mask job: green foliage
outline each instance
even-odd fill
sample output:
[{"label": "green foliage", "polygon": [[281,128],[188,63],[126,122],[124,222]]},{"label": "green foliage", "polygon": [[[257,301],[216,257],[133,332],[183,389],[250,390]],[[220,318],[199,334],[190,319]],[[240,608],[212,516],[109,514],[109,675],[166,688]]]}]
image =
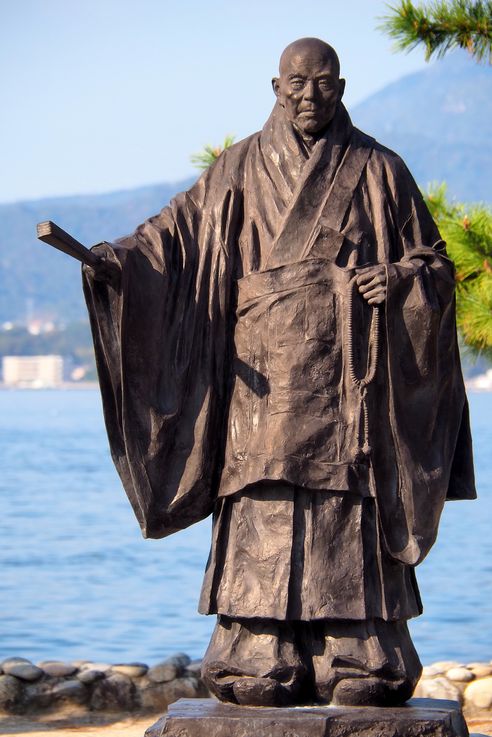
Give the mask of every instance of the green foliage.
[{"label": "green foliage", "polygon": [[199,169],[205,170],[216,161],[222,152],[233,144],[235,137],[232,135],[227,135],[224,140],[222,146],[217,146],[215,147],[209,144],[204,146],[204,148],[201,152],[194,154],[190,157],[191,162]]},{"label": "green foliage", "polygon": [[[425,196],[427,204],[447,244],[448,253],[456,268],[457,292],[457,322],[464,344],[473,353],[492,359],[492,210],[482,205],[467,205],[449,202],[446,195],[446,185],[433,185]],[[409,0],[400,0],[399,5],[389,7],[391,15],[384,17],[380,29],[396,40],[396,49],[409,51],[421,43],[425,44],[427,61],[434,54],[442,57],[447,51],[458,47],[467,49],[476,61],[492,60],[492,1],[488,0],[440,0],[424,5],[415,5]]]},{"label": "green foliage", "polygon": [[475,353],[492,358],[492,210],[482,205],[467,205],[456,203],[451,203],[447,200],[445,185],[431,187],[425,195],[427,204],[447,244],[448,254],[455,264],[457,285],[457,314],[458,326],[465,344]]},{"label": "green foliage", "polygon": [[468,50],[477,61],[492,60],[492,2],[488,0],[449,0],[448,2],[441,0],[423,5],[415,5],[409,0],[400,0],[399,5],[388,6],[391,14],[383,17],[379,28],[396,40],[396,49],[408,51],[423,43],[426,50],[426,61],[433,55],[442,56],[451,49],[460,47]]}]

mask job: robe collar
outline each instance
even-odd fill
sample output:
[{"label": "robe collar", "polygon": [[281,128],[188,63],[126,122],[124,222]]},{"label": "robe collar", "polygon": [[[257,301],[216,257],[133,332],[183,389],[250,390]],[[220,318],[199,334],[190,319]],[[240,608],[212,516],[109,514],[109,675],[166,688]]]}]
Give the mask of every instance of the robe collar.
[{"label": "robe collar", "polygon": [[347,111],[343,104],[339,103],[335,116],[321,136],[314,144],[310,151],[292,124],[287,118],[285,111],[277,101],[260,135],[260,145],[263,155],[265,164],[271,177],[281,190],[287,190],[293,193],[300,177],[304,169],[313,167],[322,159],[334,171],[340,160],[340,155],[351,137],[353,126]]}]

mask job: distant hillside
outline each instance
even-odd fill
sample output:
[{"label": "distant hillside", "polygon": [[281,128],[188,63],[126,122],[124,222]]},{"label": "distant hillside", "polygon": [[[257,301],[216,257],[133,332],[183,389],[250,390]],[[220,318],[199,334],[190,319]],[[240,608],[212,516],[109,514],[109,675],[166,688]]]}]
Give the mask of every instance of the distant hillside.
[{"label": "distant hillside", "polygon": [[388,86],[351,110],[351,117],[356,125],[402,156],[420,185],[425,186],[432,181],[447,181],[449,194],[459,200],[492,202],[492,144],[491,129],[492,109],[492,70],[491,66],[475,64],[465,52],[457,52],[415,74],[407,76]]},{"label": "distant hillside", "polygon": [[[372,96],[351,111],[354,123],[403,156],[419,184],[424,185],[433,180],[447,180],[450,195],[463,200],[492,202],[492,141],[490,135],[490,121],[492,117],[492,71],[490,67],[477,65],[464,54],[457,53],[415,74],[403,78]],[[24,320],[28,314],[75,322],[85,316],[80,284],[79,265],[35,239],[36,222],[48,219],[55,221],[85,244],[90,245],[104,239],[109,240],[133,231],[136,225],[162,208],[176,192],[186,189],[192,182],[188,180],[103,195],[56,198],[0,206],[0,322]],[[224,131],[217,131],[218,140]]]},{"label": "distant hillside", "polygon": [[0,205],[0,323],[7,321],[24,321],[28,314],[58,320],[75,321],[85,316],[80,279],[80,264],[36,239],[35,235],[37,222],[50,219],[54,221],[85,245],[89,246],[103,240],[112,240],[133,231],[140,222],[159,211],[176,193],[190,186],[193,180],[186,180],[176,183],[168,183],[102,195],[67,197]]}]

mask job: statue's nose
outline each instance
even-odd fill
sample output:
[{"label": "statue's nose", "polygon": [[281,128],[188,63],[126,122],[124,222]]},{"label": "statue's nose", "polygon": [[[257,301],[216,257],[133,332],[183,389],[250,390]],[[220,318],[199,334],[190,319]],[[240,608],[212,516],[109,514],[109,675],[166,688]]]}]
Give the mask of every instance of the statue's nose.
[{"label": "statue's nose", "polygon": [[313,81],[308,81],[305,86],[304,91],[304,98],[309,100],[313,100],[315,97],[315,85]]}]

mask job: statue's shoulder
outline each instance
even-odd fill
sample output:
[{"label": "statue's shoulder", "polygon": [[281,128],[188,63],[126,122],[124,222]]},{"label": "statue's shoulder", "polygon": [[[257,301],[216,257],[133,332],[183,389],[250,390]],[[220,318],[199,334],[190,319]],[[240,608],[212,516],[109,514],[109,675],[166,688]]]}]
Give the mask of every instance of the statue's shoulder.
[{"label": "statue's shoulder", "polygon": [[229,186],[239,185],[242,181],[244,169],[249,153],[258,141],[260,133],[257,132],[235,143],[223,150],[216,160],[208,169],[203,177],[206,181],[226,184]]},{"label": "statue's shoulder", "polygon": [[[249,152],[258,140],[260,133],[255,133],[224,149],[213,163],[208,166],[188,190],[181,192],[174,196],[170,203],[171,210],[176,211],[181,208],[203,210],[208,207],[213,208],[222,201],[229,190],[242,190],[244,179],[244,171]],[[163,212],[168,212],[165,207]]]},{"label": "statue's shoulder", "polygon": [[225,155],[227,157],[240,157],[246,154],[250,147],[256,143],[262,131],[258,131],[239,141],[233,144],[224,150],[221,155]]},{"label": "statue's shoulder", "polygon": [[213,166],[221,165],[226,168],[236,169],[242,167],[252,147],[254,147],[260,136],[260,132],[256,132],[224,149]]},{"label": "statue's shoulder", "polygon": [[383,169],[388,169],[394,173],[409,173],[405,163],[399,154],[382,144],[374,138],[359,129],[354,127],[354,133],[360,145],[372,148],[371,157],[371,161],[373,165],[378,165]]}]

